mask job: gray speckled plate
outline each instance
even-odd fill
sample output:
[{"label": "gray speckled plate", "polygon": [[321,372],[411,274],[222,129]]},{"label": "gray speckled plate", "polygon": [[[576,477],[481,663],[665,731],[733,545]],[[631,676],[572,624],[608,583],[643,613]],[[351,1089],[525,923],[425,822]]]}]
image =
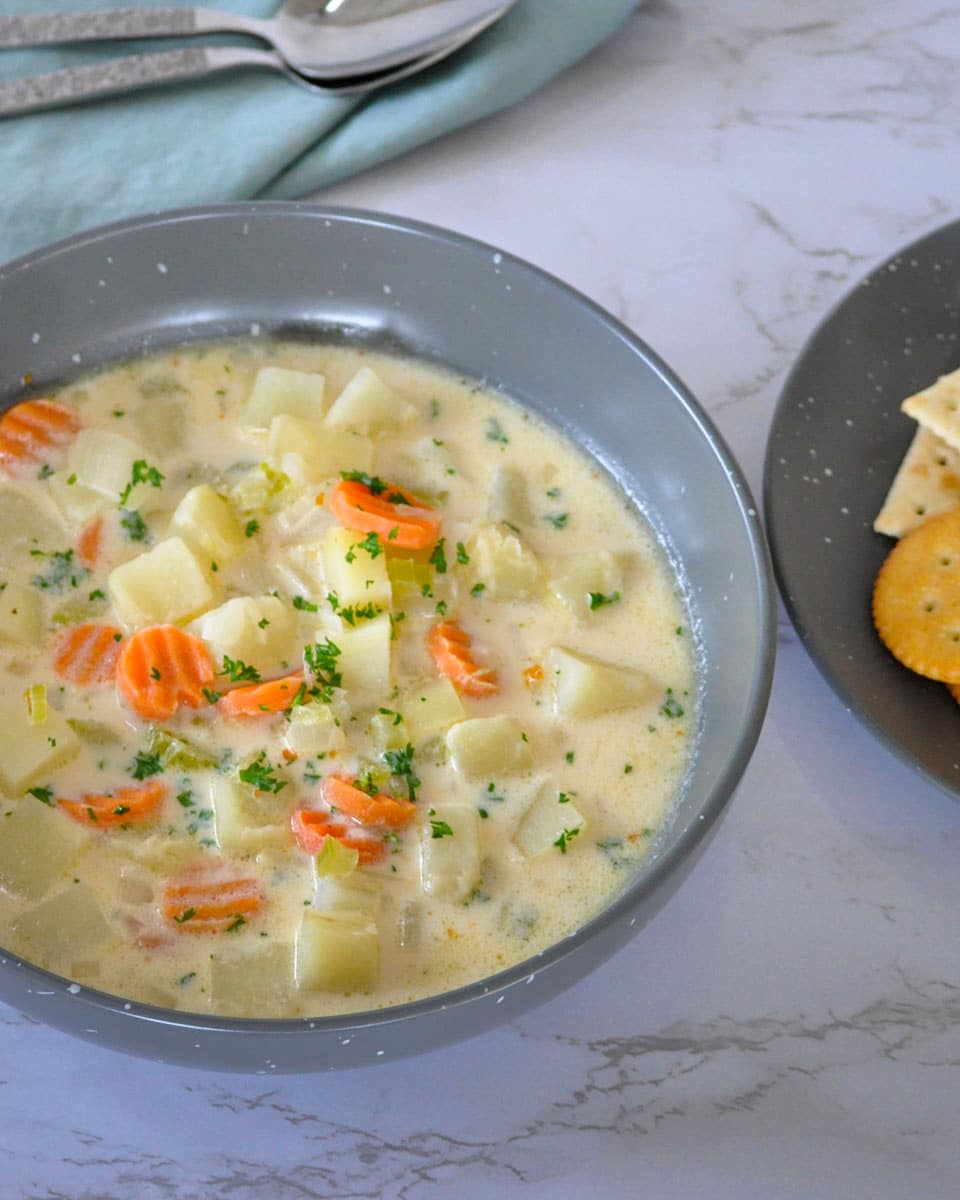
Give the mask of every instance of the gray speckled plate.
[{"label": "gray speckled plate", "polygon": [[921,678],[895,662],[875,634],[869,612],[873,581],[894,540],[872,532],[872,523],[917,425],[898,410],[902,399],[960,365],[960,222],[954,222],[910,245],[877,268],[852,291],[815,331],[785,384],[769,437],[764,482],[765,514],[778,582],[789,614],[809,652],[840,697],[888,747],[932,781],[960,797],[960,710],[943,685]]}]

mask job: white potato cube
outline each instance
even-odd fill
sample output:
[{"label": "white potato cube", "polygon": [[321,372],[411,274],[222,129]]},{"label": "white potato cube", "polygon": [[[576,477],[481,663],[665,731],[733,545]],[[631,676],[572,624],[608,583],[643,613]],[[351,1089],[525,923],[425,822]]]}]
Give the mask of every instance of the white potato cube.
[{"label": "white potato cube", "polygon": [[32,724],[24,694],[15,688],[0,697],[0,781],[7,794],[18,794],[41,781],[44,775],[71,760],[79,751],[80,741],[61,713],[48,707],[45,720],[40,724]]},{"label": "white potato cube", "polygon": [[656,686],[647,673],[641,670],[623,667],[582,656],[561,648],[553,648],[547,653],[548,675],[553,684],[554,710],[558,715],[575,716],[591,716],[643,704],[655,694]]},{"label": "white potato cube", "polygon": [[216,562],[220,567],[234,559],[244,550],[248,541],[231,505],[208,484],[201,484],[190,489],[182,498],[171,518],[170,533],[181,537],[206,562]]},{"label": "white potato cube", "polygon": [[528,523],[531,519],[531,514],[526,479],[523,473],[518,467],[507,464],[497,464],[491,484],[488,506],[488,515],[492,521],[506,523],[514,526]]},{"label": "white potato cube", "polygon": [[591,612],[591,594],[598,594],[609,600],[619,592],[623,585],[623,571],[620,559],[609,549],[568,556],[558,561],[548,582],[548,586],[555,596],[579,617],[588,617]]},{"label": "white potato cube", "polygon": [[279,415],[270,422],[269,445],[269,458],[274,465],[305,484],[317,484],[333,478],[342,470],[370,471],[372,467],[374,454],[372,440],[350,430],[337,429],[291,416]]},{"label": "white potato cube", "polygon": [[345,689],[374,697],[385,696],[390,690],[391,640],[391,626],[388,613],[370,620],[359,622],[355,628],[344,627],[343,631],[335,639],[341,648],[341,655],[338,661]]},{"label": "white potato cube", "polygon": [[210,962],[210,983],[211,1001],[216,1010],[230,1016],[272,1017],[281,1015],[293,986],[294,947],[291,942],[263,940],[252,950],[234,954],[218,952]]},{"label": "white potato cube", "polygon": [[[132,482],[134,463],[138,461],[147,462],[149,456],[142,446],[121,434],[106,430],[84,429],[77,434],[70,447],[67,462],[67,478],[75,476],[76,484],[100,493],[116,504]],[[129,510],[139,509],[146,501],[152,488],[148,481],[136,483],[124,498],[123,507]]]},{"label": "white potato cube", "polygon": [[64,957],[91,952],[115,936],[92,889],[86,883],[77,883],[21,914],[13,923],[14,932],[31,948],[31,957],[35,956],[43,963],[53,964],[63,961]]},{"label": "white potato cube", "polygon": [[391,602],[391,583],[387,568],[387,556],[381,552],[375,558],[360,544],[361,534],[337,526],[329,529],[323,543],[323,568],[326,585],[329,591],[335,593],[340,606],[366,606],[371,604],[382,609],[389,609]]},{"label": "white potato cube", "polygon": [[325,378],[322,374],[275,367],[265,367],[258,371],[249,397],[241,415],[241,423],[267,429],[275,417],[281,414],[315,421],[320,419],[324,412],[324,400]]},{"label": "white potato cube", "polygon": [[[0,486],[0,563],[8,567],[17,563],[27,551],[37,549],[49,552],[63,543],[63,530],[60,523],[43,512],[28,498],[9,488]],[[48,482],[49,487],[58,476],[54,476]]]},{"label": "white potato cube", "polygon": [[466,711],[455,688],[448,678],[428,682],[414,689],[404,698],[403,707],[404,723],[414,744],[419,745],[447,731],[452,725],[465,719]]},{"label": "white potato cube", "polygon": [[90,836],[85,829],[58,809],[26,795],[17,804],[9,816],[2,818],[2,836],[0,840],[0,887],[31,899],[39,899],[73,862],[88,843]]},{"label": "white potato cube", "polygon": [[[373,917],[379,912],[382,901],[382,891],[379,884],[361,873],[355,871],[350,875],[338,877],[317,878],[314,871],[315,881],[313,907],[323,912],[339,912],[346,911],[363,913]],[[316,865],[316,855],[312,861]]]},{"label": "white potato cube", "polygon": [[527,809],[519,823],[513,839],[515,844],[527,858],[534,857],[561,843],[565,849],[568,841],[584,828],[585,818],[566,793],[561,792],[551,782],[543,785]]},{"label": "white potato cube", "polygon": [[215,837],[219,846],[228,853],[241,853],[253,852],[272,846],[282,846],[292,843],[293,835],[285,818],[286,808],[276,801],[255,796],[252,789],[238,780],[215,774],[210,781],[209,799],[214,812]]},{"label": "white potato cube", "polygon": [[432,896],[453,901],[461,901],[467,898],[480,881],[480,833],[478,812],[467,804],[438,804],[431,809],[421,831],[420,852],[420,874],[423,891]]},{"label": "white potato cube", "polygon": [[299,663],[296,614],[291,606],[274,596],[245,597],[231,599],[206,613],[193,624],[194,631],[210,648],[219,665],[225,656],[240,660],[264,675],[278,674]]},{"label": "white potato cube", "polygon": [[485,596],[500,600],[527,599],[539,591],[541,574],[540,564],[532,551],[525,547],[516,535],[503,527],[485,524],[475,535],[469,546],[472,571],[476,581],[483,585]]},{"label": "white potato cube", "polygon": [[284,744],[288,749],[302,758],[309,758],[342,748],[346,741],[344,733],[329,706],[313,702],[294,707],[291,711],[284,738]]},{"label": "white potato cube", "polygon": [[376,984],[379,974],[380,954],[379,935],[376,923],[369,914],[348,910],[325,912],[309,908],[303,912],[297,938],[295,975],[297,986],[304,990],[347,992],[372,989]]},{"label": "white potato cube", "polygon": [[210,608],[217,598],[217,592],[207,568],[180,537],[171,537],[157,544],[154,548],[115,568],[108,577],[108,589],[118,618],[126,627],[135,629],[157,624],[184,622]]},{"label": "white potato cube", "polygon": [[530,763],[529,745],[524,738],[522,727],[516,718],[503,714],[491,717],[467,719],[452,726],[445,737],[454,767],[460,774],[473,778],[494,777],[522,770]]},{"label": "white potato cube", "polygon": [[36,644],[39,640],[41,620],[41,607],[37,592],[32,588],[9,582],[0,589],[0,641],[11,642],[22,645]]},{"label": "white potato cube", "polygon": [[330,428],[351,429],[368,437],[398,429],[415,419],[418,410],[390,388],[367,366],[359,370],[336,399],[326,416],[325,422]]},{"label": "white potato cube", "polygon": [[84,486],[76,481],[71,485],[66,482],[69,475],[56,474],[48,480],[48,492],[68,522],[74,525],[83,525],[116,503],[120,497],[111,498],[98,491]]}]

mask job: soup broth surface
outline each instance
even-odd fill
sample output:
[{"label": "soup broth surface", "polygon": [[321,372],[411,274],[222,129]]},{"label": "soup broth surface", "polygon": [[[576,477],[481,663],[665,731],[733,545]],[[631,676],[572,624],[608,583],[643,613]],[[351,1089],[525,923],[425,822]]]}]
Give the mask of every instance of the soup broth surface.
[{"label": "soup broth surface", "polygon": [[[524,960],[574,931],[612,899],[643,864],[680,790],[696,726],[695,652],[686,610],[664,552],[629,500],[574,445],[503,397],[431,365],[361,349],[256,339],[180,350],[111,367],[48,394],[56,409],[0,422],[0,709],[0,945],[81,984],[167,1008],[253,1017],[316,1016],[395,1005],[458,987]],[[157,628],[183,632],[211,665],[206,672],[178,658],[180,643],[141,636]]]}]

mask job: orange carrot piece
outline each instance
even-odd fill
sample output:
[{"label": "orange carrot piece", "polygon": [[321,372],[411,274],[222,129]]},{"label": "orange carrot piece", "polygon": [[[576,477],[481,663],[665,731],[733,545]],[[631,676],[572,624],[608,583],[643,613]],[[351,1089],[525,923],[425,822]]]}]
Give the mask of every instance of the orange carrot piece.
[{"label": "orange carrot piece", "polygon": [[263,889],[257,880],[229,862],[211,858],[190,864],[169,880],[163,889],[160,906],[161,913],[181,931],[192,933],[231,932],[247,922],[247,918],[260,910],[264,902]]},{"label": "orange carrot piece", "polygon": [[427,636],[427,647],[438,670],[449,678],[459,693],[476,698],[484,698],[497,694],[500,690],[496,675],[491,668],[478,665],[470,651],[472,640],[456,621],[442,621],[432,627]]},{"label": "orange carrot piece", "polygon": [[102,546],[103,532],[103,516],[94,519],[80,533],[77,544],[77,558],[81,565],[88,568],[94,568],[99,558]]},{"label": "orange carrot piece", "polygon": [[400,828],[410,823],[416,814],[416,806],[409,800],[395,798],[385,793],[375,793],[371,795],[356,786],[352,777],[330,775],[325,778],[322,785],[322,795],[331,812],[351,818],[363,825],[384,826]]},{"label": "orange carrot piece", "polygon": [[[441,529],[441,519],[433,510],[408,493],[387,483],[384,493],[374,494],[367,485],[355,480],[339,480],[329,494],[329,508],[345,528],[364,533],[375,532],[386,546],[401,549],[428,549],[437,542]],[[403,496],[403,503],[385,497]]]},{"label": "orange carrot piece", "polygon": [[219,710],[232,717],[255,717],[274,714],[286,711],[291,708],[304,682],[303,671],[279,679],[237,688],[225,693],[219,702]]},{"label": "orange carrot piece", "polygon": [[122,634],[119,628],[109,625],[85,624],[66,629],[55,642],[53,665],[58,675],[76,684],[85,685],[108,682],[114,678],[121,647]]},{"label": "orange carrot piece", "polygon": [[0,465],[11,475],[20,475],[26,471],[40,466],[64,450],[74,435],[82,427],[77,411],[62,404],[46,399],[35,399],[21,402],[8,410],[0,418]]},{"label": "orange carrot piece", "polygon": [[101,794],[87,794],[78,800],[58,799],[58,804],[67,814],[80,823],[92,828],[102,829],[124,825],[141,825],[158,815],[167,793],[166,786],[158,780],[152,780],[141,785],[121,788],[111,795]]},{"label": "orange carrot piece", "polygon": [[116,665],[116,683],[121,696],[136,713],[147,720],[162,720],[171,717],[181,704],[196,708],[210,701],[203,691],[209,690],[215,679],[215,665],[207,648],[201,640],[172,625],[147,627],[137,632],[122,648]]},{"label": "orange carrot piece", "polygon": [[353,833],[344,825],[330,822],[329,814],[315,810],[298,809],[291,815],[291,827],[300,848],[311,854],[319,853],[327,837],[332,837],[348,848],[357,850],[359,865],[366,865],[377,862],[384,856],[386,848],[383,841],[360,831]]}]

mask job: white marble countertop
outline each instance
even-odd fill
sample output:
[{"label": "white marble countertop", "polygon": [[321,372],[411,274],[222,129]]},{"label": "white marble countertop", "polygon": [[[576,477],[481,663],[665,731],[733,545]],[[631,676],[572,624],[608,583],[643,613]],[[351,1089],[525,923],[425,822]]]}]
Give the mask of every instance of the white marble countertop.
[{"label": "white marble countertop", "polygon": [[[717,838],[682,890],[626,950],[570,991],[513,1025],[423,1058],[323,1077],[247,1078],[152,1065],[77,1041],[0,1008],[0,1193],[8,1197],[161,1200],[306,1200],[314,1197],[453,1198],[737,1198],[956,1197],[960,1192],[960,804],[923,782],[870,737],[827,688],[784,618],[773,698],[758,749]],[[330,191],[325,200],[387,210],[452,227],[533,261],[609,308],[665,357],[710,411],[759,493],[765,435],[783,377],[813,326],[861,274],[904,243],[957,216],[960,5],[929,0],[726,0],[650,0],[610,43],[521,106]]]}]

